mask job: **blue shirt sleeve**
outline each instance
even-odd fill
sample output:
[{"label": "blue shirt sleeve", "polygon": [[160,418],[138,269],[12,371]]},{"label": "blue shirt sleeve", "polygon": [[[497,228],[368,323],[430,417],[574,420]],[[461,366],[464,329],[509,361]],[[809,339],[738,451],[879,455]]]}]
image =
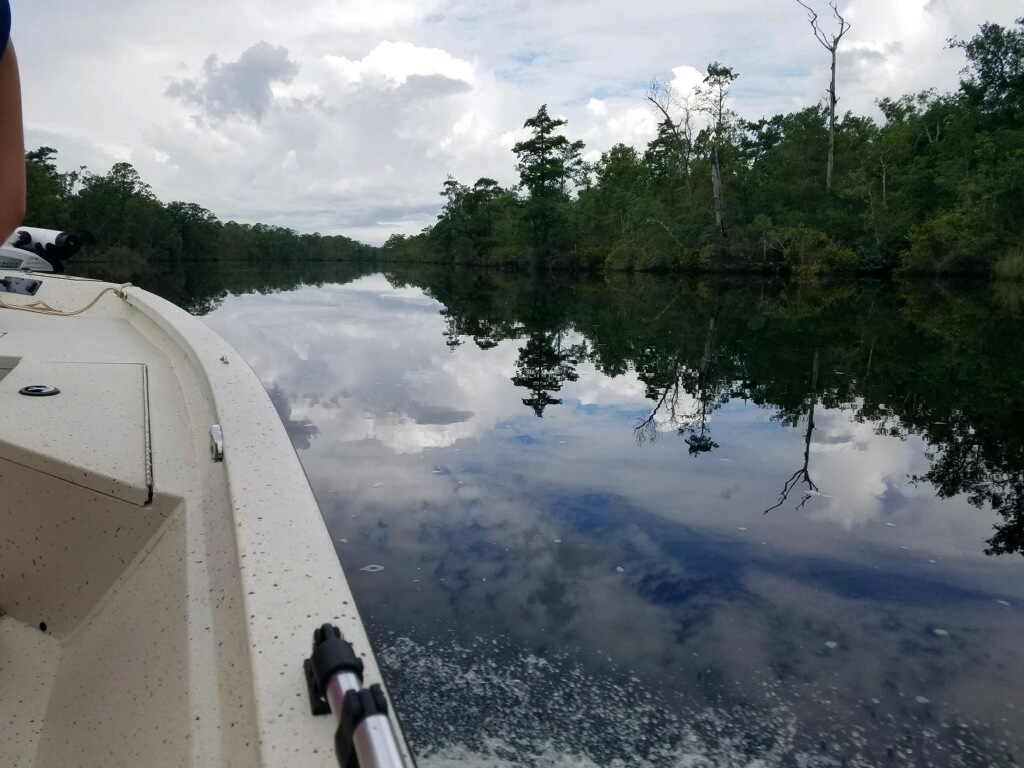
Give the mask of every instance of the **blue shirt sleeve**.
[{"label": "blue shirt sleeve", "polygon": [[0,57],[4,55],[9,38],[11,23],[11,16],[9,0],[0,0]]}]

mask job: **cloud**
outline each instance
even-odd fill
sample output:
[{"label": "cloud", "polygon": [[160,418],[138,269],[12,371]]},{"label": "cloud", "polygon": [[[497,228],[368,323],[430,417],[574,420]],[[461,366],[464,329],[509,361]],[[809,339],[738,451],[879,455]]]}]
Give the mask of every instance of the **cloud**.
[{"label": "cloud", "polygon": [[671,84],[677,94],[684,97],[692,93],[703,84],[706,70],[703,72],[692,66],[684,65],[684,66],[673,67]]},{"label": "cloud", "polygon": [[381,78],[393,86],[404,85],[411,76],[440,76],[448,79],[470,83],[474,81],[472,65],[441,49],[421,47],[405,42],[395,42],[384,40],[362,59],[352,60],[343,56],[326,55],[325,60],[335,68],[344,80],[350,83],[358,83],[370,79]]},{"label": "cloud", "polygon": [[464,81],[447,77],[439,74],[430,75],[410,75],[406,80],[402,88],[403,94],[413,98],[421,98],[432,99],[455,95],[471,91],[470,85]]},{"label": "cloud", "polygon": [[262,121],[273,101],[274,95],[271,84],[275,82],[289,83],[299,73],[299,65],[288,58],[288,50],[283,47],[274,47],[263,40],[244,51],[237,62],[220,63],[215,54],[210,55],[203,64],[202,72],[197,78],[173,81],[166,91],[166,95],[200,107],[202,115],[218,119],[234,116],[251,119],[258,123]]},{"label": "cloud", "polygon": [[[331,444],[368,439],[396,454],[420,454],[429,449],[450,446],[459,440],[475,439],[493,429],[498,422],[522,410],[520,391],[508,381],[516,360],[518,344],[508,341],[485,353],[470,343],[438,360],[435,344],[445,330],[439,304],[415,288],[397,292],[379,275],[342,286],[323,287],[331,298],[299,306],[288,293],[267,300],[278,305],[275,324],[257,323],[254,318],[267,307],[263,298],[230,296],[217,314],[205,318],[215,330],[235,326],[254,329],[252,333],[236,336],[237,347],[258,364],[277,407],[291,429],[301,432],[303,447],[309,442],[307,435],[328,434]],[[305,318],[301,338],[276,337],[271,326],[290,327],[299,315]],[[502,359],[496,369],[464,364],[466,360],[479,360],[486,354],[489,360]],[[275,399],[278,392],[302,391],[299,400]],[[397,342],[399,328],[415,328],[415,334]],[[347,363],[339,369],[332,361],[340,359],[340,349]],[[352,397],[352,393],[372,390],[372,397]],[[370,364],[372,360],[387,361],[382,368]]]}]

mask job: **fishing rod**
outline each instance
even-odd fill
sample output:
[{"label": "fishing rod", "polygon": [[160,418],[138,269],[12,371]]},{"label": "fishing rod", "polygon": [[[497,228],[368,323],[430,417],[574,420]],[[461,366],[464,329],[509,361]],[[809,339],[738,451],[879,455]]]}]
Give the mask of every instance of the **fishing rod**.
[{"label": "fishing rod", "polygon": [[313,715],[333,713],[338,723],[335,739],[336,752],[341,768],[405,768],[388,714],[388,704],[380,684],[363,687],[363,663],[357,656],[352,646],[335,626],[326,623],[314,631],[312,656],[303,662]]}]

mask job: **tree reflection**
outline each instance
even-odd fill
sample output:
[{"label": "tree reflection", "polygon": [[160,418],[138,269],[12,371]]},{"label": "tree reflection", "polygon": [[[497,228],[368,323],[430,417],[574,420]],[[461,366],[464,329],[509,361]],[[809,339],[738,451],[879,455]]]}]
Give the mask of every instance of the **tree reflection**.
[{"label": "tree reflection", "polygon": [[[1016,455],[1006,455],[1015,446],[989,441],[969,425],[960,423],[953,426],[957,436],[926,453],[932,465],[926,473],[912,478],[915,482],[927,481],[934,485],[940,498],[949,498],[965,493],[969,503],[978,508],[988,506],[1002,516],[1004,523],[995,526],[995,533],[987,542],[986,555],[1024,553],[1024,471],[1011,467],[1024,465],[1018,442]],[[1017,420],[1018,430],[1023,422]]]},{"label": "tree reflection", "polygon": [[719,446],[710,438],[708,422],[711,411],[723,404],[718,401],[711,377],[712,362],[714,357],[717,320],[721,309],[719,306],[709,321],[697,379],[697,402],[692,412],[686,420],[677,427],[677,433],[684,436],[691,456],[710,451]]},{"label": "tree reflection", "polygon": [[1024,554],[1024,472],[1011,473],[999,468],[984,466],[961,468],[953,467],[955,449],[944,451],[929,471],[921,476],[915,476],[915,480],[928,480],[936,486],[940,497],[947,498],[963,493],[967,494],[969,503],[981,509],[987,504],[1004,518],[1004,522],[995,526],[995,534],[987,540],[986,554],[993,555],[1016,553]]},{"label": "tree reflection", "polygon": [[804,444],[803,465],[785,482],[778,501],[762,513],[766,514],[786,502],[793,490],[802,482],[806,483],[807,489],[796,509],[802,508],[811,497],[819,493],[819,488],[812,480],[809,473],[809,464],[811,440],[815,426],[814,421],[814,412],[817,399],[817,387],[819,368],[819,353],[816,348],[813,358],[810,399],[807,408],[806,426]]},{"label": "tree reflection", "polygon": [[[669,382],[663,389],[649,415],[634,427],[635,438],[639,444],[655,441],[659,434],[659,421],[674,427],[677,433],[685,438],[689,454],[693,456],[710,451],[720,446],[711,439],[709,424],[710,413],[729,399],[720,397],[711,375],[720,306],[709,319],[701,358],[694,383],[692,372],[687,370],[680,355],[674,360]],[[681,395],[695,393],[695,402],[687,408],[680,408]]]},{"label": "tree reflection", "polygon": [[153,264],[123,264],[111,262],[68,261],[68,274],[113,282],[129,282],[159,295],[196,316],[203,316],[217,309],[228,294],[264,293],[295,289],[302,285],[320,285],[326,282],[344,283],[377,272],[372,267],[356,262],[303,262],[266,260],[255,264],[239,261],[172,260]]},{"label": "tree reflection", "polygon": [[562,403],[561,399],[554,397],[553,393],[558,392],[566,381],[578,381],[576,367],[584,358],[584,346],[576,344],[565,344],[562,333],[538,333],[532,333],[520,350],[516,364],[516,374],[511,378],[514,386],[526,388],[531,395],[521,401],[531,408],[538,417],[542,417],[545,407]]},{"label": "tree reflection", "polygon": [[[800,506],[820,490],[811,475],[810,450],[817,406],[847,410],[855,421],[873,423],[878,433],[898,437],[919,435],[930,444],[931,469],[916,480],[932,483],[943,498],[965,493],[972,504],[995,510],[1004,518],[987,544],[990,555],[1024,551],[1024,389],[1018,385],[1024,368],[1024,300],[1007,300],[1005,284],[997,291],[915,283],[899,287],[878,282],[786,285],[757,281],[719,283],[610,278],[605,284],[569,283],[562,277],[546,283],[493,273],[484,278],[430,270],[402,276],[446,305],[449,344],[470,336],[481,349],[505,339],[523,340],[512,382],[530,392],[522,401],[538,416],[561,402],[558,393],[566,381],[576,381],[578,364],[587,360],[608,377],[634,373],[645,386],[652,405],[646,417],[633,426],[637,443],[655,440],[667,425],[683,437],[692,456],[718,448],[710,427],[712,412],[736,397],[779,412],[775,420],[804,432],[804,462],[784,484],[774,510],[800,490]],[[565,344],[562,339],[570,330],[582,343]]]}]

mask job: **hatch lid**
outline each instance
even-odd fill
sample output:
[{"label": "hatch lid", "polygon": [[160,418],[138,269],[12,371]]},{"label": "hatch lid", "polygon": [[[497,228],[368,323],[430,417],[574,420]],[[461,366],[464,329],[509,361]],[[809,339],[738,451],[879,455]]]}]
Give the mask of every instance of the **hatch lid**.
[{"label": "hatch lid", "polygon": [[[149,416],[147,367],[139,363],[48,362],[21,359],[0,381],[0,457],[80,486],[139,505],[147,504],[152,498],[152,464]],[[51,394],[47,387],[59,390]]]}]

